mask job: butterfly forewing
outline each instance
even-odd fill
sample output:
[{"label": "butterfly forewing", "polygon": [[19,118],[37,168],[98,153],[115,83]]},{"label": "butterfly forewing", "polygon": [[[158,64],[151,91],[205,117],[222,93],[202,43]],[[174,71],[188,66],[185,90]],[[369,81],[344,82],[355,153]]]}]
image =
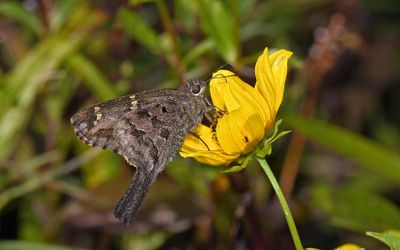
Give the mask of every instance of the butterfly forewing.
[{"label": "butterfly forewing", "polygon": [[112,136],[114,127],[120,118],[127,112],[129,112],[130,106],[130,101],[128,96],[124,96],[119,98],[101,103],[84,109],[77,113],[71,118],[71,122],[78,137],[87,144],[94,147],[97,146],[117,152],[118,150],[118,143]]},{"label": "butterfly forewing", "polygon": [[163,91],[157,90],[146,91],[122,97],[101,103],[84,109],[77,113],[71,118],[71,122],[78,137],[90,146],[96,147],[101,147],[104,149],[108,149],[118,153],[118,143],[113,136],[114,128],[124,115],[130,112],[134,111],[134,112],[138,111],[138,106],[145,106],[154,102],[158,99],[164,96],[170,96],[174,90],[165,90]]}]

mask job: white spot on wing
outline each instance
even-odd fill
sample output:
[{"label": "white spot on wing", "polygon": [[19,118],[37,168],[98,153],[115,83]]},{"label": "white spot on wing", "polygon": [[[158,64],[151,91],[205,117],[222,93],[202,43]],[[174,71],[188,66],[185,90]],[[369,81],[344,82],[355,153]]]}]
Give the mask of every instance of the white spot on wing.
[{"label": "white spot on wing", "polygon": [[134,98],[137,97],[133,94],[128,97],[131,99],[131,105],[130,110],[132,110],[132,111],[137,109],[137,100]]},{"label": "white spot on wing", "polygon": [[102,115],[100,112],[99,114],[100,108],[99,106],[95,106],[94,109],[95,112],[94,112],[96,116],[96,119],[93,123],[95,127],[98,123],[98,119],[99,121],[102,117]]}]

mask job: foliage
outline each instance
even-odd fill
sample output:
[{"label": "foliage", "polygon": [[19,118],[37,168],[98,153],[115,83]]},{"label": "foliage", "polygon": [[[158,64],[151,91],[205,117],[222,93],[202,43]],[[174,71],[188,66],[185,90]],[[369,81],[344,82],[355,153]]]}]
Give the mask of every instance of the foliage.
[{"label": "foliage", "polygon": [[178,87],[184,80],[194,78],[207,80],[221,65],[230,64],[246,82],[255,82],[252,69],[263,48],[285,48],[295,53],[290,65],[284,99],[277,117],[283,119],[281,126],[293,132],[274,143],[272,154],[266,144],[269,164],[276,175],[281,177],[280,183],[288,200],[304,246],[332,249],[350,240],[367,249],[380,249],[385,243],[394,250],[400,244],[396,232],[400,229],[399,190],[400,171],[399,100],[400,63],[398,43],[399,5],[396,1],[386,1],[376,5],[370,1],[288,0],[255,1],[219,0],[176,0],[86,1],[2,0],[0,7],[0,249],[127,249],[137,247],[144,249],[234,249],[241,245],[245,249],[286,249],[293,247],[283,215],[276,208],[271,189],[262,172],[248,157],[243,160],[248,167],[240,172],[221,174],[222,168],[203,165],[190,160],[175,159],[160,177],[147,196],[136,223],[126,228],[111,216],[113,208],[131,178],[131,168],[116,154],[87,147],[77,139],[68,119],[81,108],[100,101],[151,88]]}]

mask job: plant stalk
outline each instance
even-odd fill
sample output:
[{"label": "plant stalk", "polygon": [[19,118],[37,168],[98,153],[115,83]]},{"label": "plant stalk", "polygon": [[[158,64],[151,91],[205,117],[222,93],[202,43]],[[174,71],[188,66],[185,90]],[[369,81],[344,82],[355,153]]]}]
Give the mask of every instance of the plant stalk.
[{"label": "plant stalk", "polygon": [[263,169],[267,176],[277,196],[284,213],[287,223],[289,227],[296,250],[303,250],[303,247],[300,240],[295,223],[285,198],[275,177],[270,167],[266,161],[265,159],[256,157],[257,160]]}]

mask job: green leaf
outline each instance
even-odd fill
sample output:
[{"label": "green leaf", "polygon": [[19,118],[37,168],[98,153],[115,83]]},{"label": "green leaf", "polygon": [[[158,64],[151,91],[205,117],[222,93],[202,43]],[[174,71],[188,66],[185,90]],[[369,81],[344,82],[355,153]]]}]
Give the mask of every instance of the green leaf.
[{"label": "green leaf", "polygon": [[75,54],[69,58],[68,63],[71,70],[75,73],[80,75],[84,80],[84,84],[99,98],[103,100],[108,100],[117,97],[118,95],[117,91],[113,87],[111,83],[96,66],[96,65],[86,57],[81,54]]},{"label": "green leaf", "polygon": [[9,240],[5,241],[0,241],[0,249],[15,250],[27,250],[25,249],[34,250],[83,250],[83,248],[77,248],[75,247],[73,248],[57,245],[40,243],[23,241],[14,241]]},{"label": "green leaf", "polygon": [[44,30],[42,25],[38,17],[32,12],[27,11],[20,2],[14,1],[5,1],[0,3],[0,14],[2,14],[12,20],[21,24],[23,27],[27,28],[32,31],[35,35],[39,36],[44,33],[43,32]]},{"label": "green leaf", "polygon": [[205,30],[208,34],[213,40],[219,52],[227,63],[234,64],[237,58],[236,41],[234,29],[233,18],[226,5],[222,1],[204,0],[198,0],[197,2],[199,11]]},{"label": "green leaf", "polygon": [[0,195],[0,210],[13,199],[20,197],[41,187],[50,181],[65,175],[77,169],[90,160],[96,156],[100,151],[96,149],[86,151],[88,152],[78,157],[72,159],[64,164],[60,165],[42,172],[34,176],[32,176],[24,182],[19,185],[10,187],[11,188],[1,190]]},{"label": "green leaf", "polygon": [[4,186],[18,179],[21,175],[28,176],[33,174],[39,167],[44,165],[45,164],[50,164],[51,162],[55,162],[56,160],[60,158],[60,156],[59,152],[55,151],[48,151],[48,152],[38,155],[30,159],[25,160],[21,165],[16,165],[14,171],[12,171],[8,178],[6,183],[0,183],[0,190],[4,190]]},{"label": "green leaf", "polygon": [[120,170],[121,166],[121,158],[117,156],[112,152],[108,151],[102,151],[98,156],[87,164],[82,168],[83,177],[87,186],[91,187],[95,187],[100,185],[117,176]]},{"label": "green leaf", "polygon": [[239,17],[241,20],[249,22],[249,16],[251,20],[251,16],[253,12],[254,14],[255,9],[257,8],[258,4],[257,0],[249,0],[243,1],[239,0],[235,0],[236,2],[239,13]]},{"label": "green leaf", "polygon": [[60,28],[68,22],[72,15],[72,11],[76,11],[78,5],[83,3],[79,0],[69,0],[67,1],[58,1],[54,2],[55,7],[56,11],[54,12],[54,16],[52,17],[50,21],[51,30],[60,30]]},{"label": "green leaf", "polygon": [[23,59],[4,79],[4,89],[2,89],[0,103],[0,157],[5,155],[12,149],[12,145],[16,142],[15,138],[21,130],[25,127],[29,117],[30,111],[33,107],[33,103],[46,82],[53,77],[55,77],[55,73],[56,68],[67,56],[78,48],[82,44],[83,38],[75,35],[70,35],[66,33],[62,33],[51,36],[44,40],[33,49]]},{"label": "green leaf", "polygon": [[186,54],[183,60],[184,64],[186,65],[190,63],[200,57],[207,52],[212,50],[214,47],[213,41],[209,39],[206,39],[199,43],[192,49]]},{"label": "green leaf", "polygon": [[127,34],[129,36],[134,39],[134,40],[154,53],[157,54],[161,52],[161,48],[160,45],[162,44],[160,38],[157,34],[148,24],[143,21],[141,17],[134,12],[126,8],[121,8],[118,12],[117,16],[120,23]]},{"label": "green leaf", "polygon": [[315,119],[309,119],[292,116],[285,118],[286,123],[295,130],[303,134],[310,139],[343,156],[362,167],[367,168],[376,173],[384,177],[397,183],[400,181],[400,155],[394,151],[376,143],[375,141],[369,140],[357,134],[343,128],[333,125],[321,120]]},{"label": "green leaf", "polygon": [[365,190],[356,189],[345,186],[338,188],[334,188],[324,184],[313,187],[312,195],[314,207],[323,211],[329,216],[331,223],[337,226],[362,232],[369,230],[375,230],[380,231],[389,228],[400,228],[400,211],[398,207],[389,200],[379,194]]},{"label": "green leaf", "polygon": [[150,3],[155,1],[157,0],[129,0],[129,3],[133,5],[136,5]]},{"label": "green leaf", "polygon": [[145,250],[160,249],[170,236],[168,232],[162,231],[156,231],[156,229],[153,233],[153,231],[146,233],[138,234],[140,233],[130,234],[125,234],[122,239],[121,245],[122,244],[121,250],[122,249],[136,249]]},{"label": "green leaf", "polygon": [[34,103],[42,90],[50,80],[59,77],[57,70],[68,57],[76,52],[88,37],[90,33],[89,31],[103,22],[105,19],[98,15],[86,12],[85,17],[85,22],[80,22],[79,27],[52,34],[50,34],[39,42],[2,80],[0,92],[0,157],[6,157],[13,149],[15,145],[19,142],[18,137],[28,124],[29,119],[33,113]]},{"label": "green leaf", "polygon": [[400,248],[400,231],[396,230],[389,230],[382,233],[372,232],[368,232],[366,233],[367,235],[379,240],[385,244],[390,247],[391,250],[399,250]]}]

